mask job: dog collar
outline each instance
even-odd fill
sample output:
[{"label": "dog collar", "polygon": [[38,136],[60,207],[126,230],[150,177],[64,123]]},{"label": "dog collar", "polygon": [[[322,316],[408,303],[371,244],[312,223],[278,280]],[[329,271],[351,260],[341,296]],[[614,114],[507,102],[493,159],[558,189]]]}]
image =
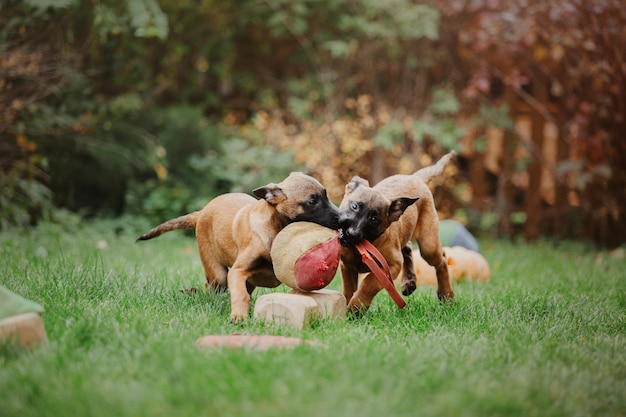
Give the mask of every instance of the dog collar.
[{"label": "dog collar", "polygon": [[368,240],[364,240],[356,245],[355,246],[361,255],[363,263],[367,265],[370,270],[389,294],[399,309],[405,307],[406,303],[395,287],[388,264],[385,259],[375,246],[371,244]]}]

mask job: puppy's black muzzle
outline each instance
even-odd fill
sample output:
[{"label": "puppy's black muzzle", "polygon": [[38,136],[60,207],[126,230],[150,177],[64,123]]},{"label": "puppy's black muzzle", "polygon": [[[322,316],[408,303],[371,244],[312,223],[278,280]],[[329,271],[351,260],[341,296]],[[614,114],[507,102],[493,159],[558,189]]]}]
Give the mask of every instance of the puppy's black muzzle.
[{"label": "puppy's black muzzle", "polygon": [[340,244],[345,247],[350,247],[354,246],[364,240],[365,237],[358,226],[354,224],[356,219],[343,215],[339,217],[339,227],[338,231]]},{"label": "puppy's black muzzle", "polygon": [[339,234],[339,241],[342,246],[347,247],[352,247],[364,240],[362,235],[358,234],[354,235],[350,228],[346,229],[341,228],[338,230]]},{"label": "puppy's black muzzle", "polygon": [[331,229],[337,230],[340,226],[340,213],[337,207],[328,200],[313,209],[306,211],[295,218],[294,221],[305,221],[312,222]]}]

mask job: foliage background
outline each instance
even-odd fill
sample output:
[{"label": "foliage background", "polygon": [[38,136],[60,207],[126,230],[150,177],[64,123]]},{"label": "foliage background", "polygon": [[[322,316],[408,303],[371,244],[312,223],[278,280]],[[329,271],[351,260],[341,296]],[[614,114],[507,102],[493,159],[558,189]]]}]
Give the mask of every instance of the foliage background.
[{"label": "foliage background", "polygon": [[[321,179],[335,201],[340,201],[344,185],[354,173],[375,181],[395,172],[410,173],[452,148],[460,151],[459,172],[438,190],[437,197],[442,216],[464,217],[471,229],[501,236],[523,235],[530,241],[544,234],[588,239],[609,247],[623,243],[626,235],[626,146],[622,136],[626,130],[626,54],[626,11],[619,0],[568,0],[553,2],[517,0],[359,1],[263,0],[230,1],[114,0],[107,2],[67,0],[7,0],[0,5],[0,228],[32,224],[43,218],[62,221],[63,208],[89,216],[142,214],[155,223],[202,206],[211,197],[227,191],[246,191],[300,168]],[[545,126],[556,126],[556,145],[550,155]],[[526,134],[520,128],[522,117],[530,121]],[[549,199],[542,191],[548,179],[551,185]]]}]

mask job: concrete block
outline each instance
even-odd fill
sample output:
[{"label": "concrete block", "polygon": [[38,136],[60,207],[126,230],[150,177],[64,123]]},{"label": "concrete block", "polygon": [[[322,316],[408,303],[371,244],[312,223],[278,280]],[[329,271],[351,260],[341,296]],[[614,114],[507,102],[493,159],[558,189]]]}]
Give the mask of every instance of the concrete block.
[{"label": "concrete block", "polygon": [[303,295],[311,298],[316,302],[318,307],[317,314],[323,318],[332,318],[345,319],[347,311],[347,305],[346,300],[343,294],[337,291],[325,289],[321,289],[309,292],[302,292],[295,290],[289,292],[293,294]]},{"label": "concrete block", "polygon": [[287,324],[295,327],[301,329],[309,326],[312,317],[333,318],[345,319],[346,313],[346,304],[345,297],[340,292],[323,289],[310,292],[302,292],[293,290],[289,293],[273,293],[260,296],[256,301],[254,311],[254,317],[267,321],[282,324]]},{"label": "concrete block", "polygon": [[301,329],[309,325],[311,316],[318,311],[318,304],[311,298],[303,295],[283,293],[273,293],[260,296],[256,301],[254,311],[254,317],[279,324],[287,324],[295,327]]}]

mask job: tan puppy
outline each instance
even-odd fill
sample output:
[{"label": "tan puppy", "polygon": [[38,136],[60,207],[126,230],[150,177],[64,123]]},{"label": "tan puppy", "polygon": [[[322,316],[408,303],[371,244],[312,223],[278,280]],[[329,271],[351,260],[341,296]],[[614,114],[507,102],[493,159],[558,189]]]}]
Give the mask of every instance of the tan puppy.
[{"label": "tan puppy", "polygon": [[369,272],[358,285],[358,272],[368,272],[367,268],[362,262],[360,256],[353,246],[365,239],[374,244],[388,262],[392,276],[396,277],[403,269],[402,288],[403,294],[408,295],[415,291],[416,285],[410,241],[415,239],[419,244],[423,258],[436,269],[438,288],[438,296],[441,300],[452,299],[454,295],[448,274],[447,263],[439,239],[439,223],[432,195],[427,182],[441,175],[445,167],[455,154],[451,152],[443,157],[436,165],[422,169],[411,175],[395,175],[385,179],[373,187],[369,187],[368,181],[356,176],[347,184],[343,200],[340,206],[339,237],[342,245],[341,266],[344,291],[349,310],[356,313],[369,308],[374,297],[382,288],[375,276]]},{"label": "tan puppy", "polygon": [[147,240],[173,230],[195,228],[199,252],[205,272],[207,288],[222,289],[229,288],[231,299],[231,318],[237,321],[247,318],[250,307],[250,295],[256,286],[273,288],[280,284],[274,273],[269,250],[277,233],[289,223],[299,221],[310,221],[335,230],[338,226],[338,209],[328,199],[326,189],[316,179],[301,173],[291,173],[285,180],[278,184],[273,183],[258,188],[253,191],[260,201],[244,193],[230,193],[219,196],[212,200],[201,210],[167,221],[144,234],[137,240]]},{"label": "tan puppy", "polygon": [[[484,257],[479,253],[460,246],[443,247],[447,260],[450,279],[458,283],[463,279],[470,281],[474,280],[487,281],[490,279],[490,268],[488,263]],[[422,285],[433,286],[437,285],[437,281],[435,268],[428,264],[421,256],[418,249],[412,251],[417,285]],[[401,281],[402,277],[400,276],[396,278],[397,282]]]},{"label": "tan puppy", "polygon": [[448,266],[450,277],[458,283],[464,278],[469,281],[475,280],[484,281],[489,281],[491,272],[489,265],[485,258],[479,253],[460,246],[455,246],[451,247],[443,247],[448,259]]}]

